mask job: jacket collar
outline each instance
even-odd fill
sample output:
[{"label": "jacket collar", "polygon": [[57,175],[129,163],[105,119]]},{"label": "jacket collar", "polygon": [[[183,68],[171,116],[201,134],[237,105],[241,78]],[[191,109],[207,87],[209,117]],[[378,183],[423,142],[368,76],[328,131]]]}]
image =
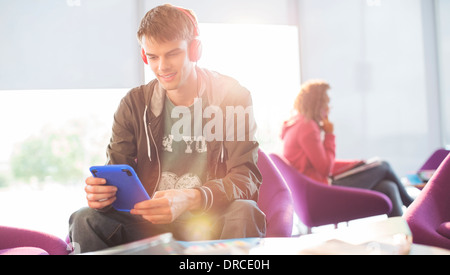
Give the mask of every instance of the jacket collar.
[{"label": "jacket collar", "polygon": [[[154,85],[150,85],[150,89],[153,89],[153,91],[150,91],[151,97],[150,105],[150,109],[153,114],[155,117],[159,117],[161,115],[164,108],[164,103],[166,96],[166,91],[155,78],[155,83]],[[198,87],[199,90],[198,93],[200,97],[204,98],[205,93],[206,89],[206,85],[205,83],[207,79],[204,77],[204,73],[202,69],[196,67],[199,84]],[[146,102],[148,102],[147,100],[146,98]]]},{"label": "jacket collar", "polygon": [[164,103],[166,95],[166,90],[155,80],[157,82],[155,86],[154,87],[153,92],[150,103],[150,109],[153,114],[155,117],[159,117],[162,113],[164,107]]}]

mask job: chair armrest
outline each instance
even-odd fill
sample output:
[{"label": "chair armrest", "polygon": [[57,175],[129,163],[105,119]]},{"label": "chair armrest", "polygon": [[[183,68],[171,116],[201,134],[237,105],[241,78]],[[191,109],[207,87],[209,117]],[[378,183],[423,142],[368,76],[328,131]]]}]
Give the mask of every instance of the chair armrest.
[{"label": "chair armrest", "polygon": [[0,249],[16,248],[23,247],[32,247],[39,248],[46,251],[49,255],[65,255],[69,254],[66,242],[55,236],[48,234],[32,230],[17,228],[12,227],[0,226]]}]

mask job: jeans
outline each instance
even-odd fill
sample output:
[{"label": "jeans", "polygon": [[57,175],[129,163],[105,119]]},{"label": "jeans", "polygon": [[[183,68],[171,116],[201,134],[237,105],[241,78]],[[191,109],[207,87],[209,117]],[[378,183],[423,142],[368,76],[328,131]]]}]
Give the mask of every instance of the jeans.
[{"label": "jeans", "polygon": [[127,212],[122,212],[111,209],[105,212],[99,211],[89,208],[83,208],[71,215],[69,222],[69,235],[71,242],[76,243],[79,247],[81,253],[96,251],[140,240],[164,233],[171,232],[176,240],[185,241],[191,241],[221,239],[243,238],[248,237],[264,237],[266,229],[265,215],[257,206],[256,202],[248,200],[237,200],[233,202],[221,213],[209,214],[211,213],[195,214],[188,212],[182,215],[172,223],[165,225],[156,225],[147,221],[140,216],[132,215]]},{"label": "jeans", "polygon": [[383,161],[379,166],[370,169],[357,174],[333,181],[333,185],[361,188],[377,191],[383,193],[390,198],[393,207],[389,217],[402,216],[403,212],[402,207],[404,204],[407,208],[414,200],[410,197],[405,188],[392,169],[388,162]]}]

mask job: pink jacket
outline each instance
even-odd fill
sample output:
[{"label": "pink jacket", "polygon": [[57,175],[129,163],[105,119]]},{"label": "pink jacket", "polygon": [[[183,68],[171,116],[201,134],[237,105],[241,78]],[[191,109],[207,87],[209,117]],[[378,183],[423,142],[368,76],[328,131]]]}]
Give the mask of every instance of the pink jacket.
[{"label": "pink jacket", "polygon": [[323,141],[321,137],[321,130],[318,124],[314,121],[308,120],[299,114],[283,124],[281,137],[284,141],[283,150],[284,157],[296,168],[303,174],[317,181],[328,184],[328,176],[332,173],[335,162],[335,134],[325,134]]}]

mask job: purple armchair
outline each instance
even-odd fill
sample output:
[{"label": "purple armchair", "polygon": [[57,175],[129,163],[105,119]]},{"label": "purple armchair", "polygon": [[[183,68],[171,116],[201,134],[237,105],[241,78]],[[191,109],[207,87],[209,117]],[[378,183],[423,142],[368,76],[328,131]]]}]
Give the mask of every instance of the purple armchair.
[{"label": "purple armchair", "polygon": [[266,233],[266,237],[290,237],[292,233],[293,221],[293,203],[291,193],[286,183],[280,173],[266,154],[260,150],[258,158],[258,167],[262,173],[263,179],[259,194],[258,205],[262,211],[266,214],[266,220],[267,224]]},{"label": "purple armchair", "polygon": [[356,219],[390,213],[392,208],[392,204],[389,198],[383,194],[375,191],[353,188],[337,186],[330,186],[315,181],[303,175],[292,166],[282,157],[276,154],[270,154],[271,158],[283,176],[292,193],[294,205],[294,209],[300,220],[309,228],[331,224],[336,224]]},{"label": "purple armchair", "polygon": [[406,211],[404,216],[412,232],[414,243],[435,246],[450,249],[450,155],[448,155],[441,164],[437,170],[419,195]]},{"label": "purple armchair", "polygon": [[419,172],[425,170],[433,170],[437,169],[442,162],[448,155],[450,152],[450,150],[442,149],[438,149],[429,157],[418,171]]},{"label": "purple armchair", "polygon": [[52,235],[31,230],[0,226],[0,255],[67,255],[71,252],[67,248],[68,246],[66,242]]}]

